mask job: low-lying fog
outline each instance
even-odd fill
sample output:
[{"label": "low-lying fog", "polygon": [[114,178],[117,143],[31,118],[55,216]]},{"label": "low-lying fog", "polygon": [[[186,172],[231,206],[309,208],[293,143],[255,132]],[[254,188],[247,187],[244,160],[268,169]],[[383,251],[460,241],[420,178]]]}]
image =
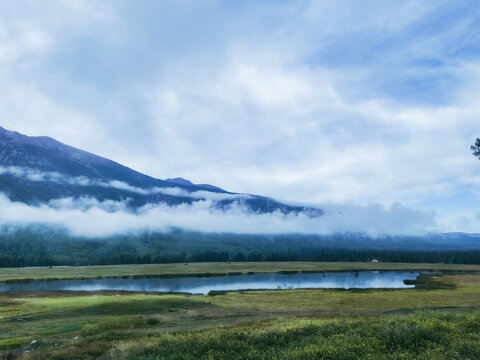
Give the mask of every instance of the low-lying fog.
[{"label": "low-lying fog", "polygon": [[341,206],[333,205],[323,206],[325,214],[319,217],[313,217],[303,213],[284,214],[277,212],[260,214],[253,212],[239,204],[234,204],[226,209],[219,209],[214,206],[214,200],[201,200],[188,204],[169,206],[163,204],[147,205],[133,212],[128,206],[128,202],[101,201],[91,198],[83,198],[77,199],[69,198],[54,200],[46,204],[35,206],[10,201],[5,195],[0,194],[0,206],[1,212],[0,225],[14,225],[45,224],[65,227],[72,235],[90,237],[106,236],[148,229],[154,231],[168,231],[171,227],[182,228],[189,231],[238,233],[249,234],[277,234],[288,233],[311,234],[327,234],[339,232],[363,232],[372,236],[383,234],[400,235],[417,235],[425,233],[434,225],[433,214],[409,209],[399,204],[386,208],[381,205],[357,206]]}]

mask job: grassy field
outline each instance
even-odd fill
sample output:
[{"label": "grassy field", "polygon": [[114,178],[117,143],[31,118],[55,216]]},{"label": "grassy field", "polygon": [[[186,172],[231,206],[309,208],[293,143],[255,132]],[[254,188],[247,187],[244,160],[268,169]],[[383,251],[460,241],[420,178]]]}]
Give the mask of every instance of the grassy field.
[{"label": "grassy field", "polygon": [[120,343],[111,352],[113,358],[124,359],[187,359],[191,360],[206,359],[276,359],[280,360],[303,359],[414,359],[433,360],[476,359],[480,358],[480,336],[479,331],[480,311],[469,315],[440,312],[430,312],[411,315],[381,317],[367,316],[336,319],[303,318],[270,320],[224,328],[209,329],[204,331],[165,335],[152,339],[144,340],[139,343],[132,342]]},{"label": "grassy field", "polygon": [[236,262],[230,263],[208,263],[127,265],[109,266],[89,266],[58,268],[0,268],[0,281],[30,279],[40,280],[45,279],[84,279],[102,277],[149,276],[221,275],[231,273],[268,273],[284,271],[344,271],[377,270],[381,271],[394,270],[422,270],[445,271],[480,271],[480,265],[432,264],[395,263],[345,262]]},{"label": "grassy field", "polygon": [[[448,273],[443,275],[425,276],[416,288],[397,290],[291,290],[227,292],[212,296],[180,294],[161,295],[150,293],[105,292],[64,292],[0,293],[0,359],[90,359],[358,359],[480,359],[480,275],[472,273]],[[421,269],[473,271],[480,267],[418,264],[385,264],[259,263],[255,264],[236,263],[224,264],[157,265],[134,267],[105,267],[46,269],[6,269],[5,277],[11,279],[20,275],[26,278],[40,270],[39,279],[50,270],[57,272],[54,276],[72,277],[119,276],[133,270],[138,274],[157,274],[255,272],[311,270],[404,270]]]}]

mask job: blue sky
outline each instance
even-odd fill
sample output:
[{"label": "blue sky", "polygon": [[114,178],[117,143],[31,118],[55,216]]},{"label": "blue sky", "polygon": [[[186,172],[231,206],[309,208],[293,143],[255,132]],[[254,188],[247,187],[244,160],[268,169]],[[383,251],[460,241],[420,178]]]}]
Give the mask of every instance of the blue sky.
[{"label": "blue sky", "polygon": [[266,195],[287,201],[366,205],[377,202],[387,207],[398,201],[404,206],[436,213],[439,230],[480,232],[480,162],[470,154],[469,147],[480,134],[480,8],[476,1],[217,1],[211,0],[147,1],[0,1],[0,125],[30,135],[48,135],[66,143],[112,159],[158,178],[182,176],[198,183],[211,183],[231,190]]}]

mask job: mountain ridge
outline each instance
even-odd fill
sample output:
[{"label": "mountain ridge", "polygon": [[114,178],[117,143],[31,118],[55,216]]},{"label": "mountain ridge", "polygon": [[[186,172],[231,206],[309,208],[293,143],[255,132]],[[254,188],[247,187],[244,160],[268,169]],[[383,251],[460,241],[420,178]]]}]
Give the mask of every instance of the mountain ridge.
[{"label": "mountain ridge", "polygon": [[[114,161],[74,147],[63,143],[53,138],[45,136],[27,136],[15,131],[10,131],[0,126],[0,165],[28,167],[43,171],[54,171],[73,176],[89,176],[99,179],[112,179],[112,174],[114,180],[125,181],[134,186],[145,185],[170,187],[169,183],[163,180],[157,179],[141,173]],[[108,166],[111,167],[109,173],[102,173],[101,168],[93,169],[85,163],[91,163],[104,167]],[[61,153],[66,158],[61,162],[52,151]],[[65,160],[71,160],[71,164],[64,164]],[[48,155],[48,159],[44,156]],[[73,164],[77,166],[70,166]]]},{"label": "mountain ridge", "polygon": [[42,136],[30,137],[14,131],[10,131],[0,126],[0,192],[4,192],[11,201],[17,201],[37,205],[59,198],[78,198],[83,196],[92,197],[100,201],[110,200],[119,201],[127,201],[133,209],[149,204],[164,203],[168,205],[176,205],[215,198],[215,206],[220,209],[226,208],[235,204],[243,206],[254,212],[263,213],[278,211],[285,213],[306,212],[313,217],[323,215],[323,210],[317,208],[287,205],[270,198],[256,195],[233,193],[210,184],[194,184],[190,181],[182,178],[157,179],[134,170],[111,160],[60,142],[50,137]]}]

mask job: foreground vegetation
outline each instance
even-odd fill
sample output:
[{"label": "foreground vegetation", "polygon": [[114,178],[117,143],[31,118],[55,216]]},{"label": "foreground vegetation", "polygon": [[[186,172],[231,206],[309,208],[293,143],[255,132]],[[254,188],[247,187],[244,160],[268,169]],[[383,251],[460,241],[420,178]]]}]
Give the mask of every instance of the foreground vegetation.
[{"label": "foreground vegetation", "polygon": [[0,358],[49,359],[253,359],[480,359],[480,275],[473,273],[424,275],[415,289],[391,290],[294,290],[246,291],[218,293],[214,296],[113,292],[64,292],[0,293]]},{"label": "foreground vegetation", "polygon": [[371,317],[345,317],[341,319],[304,319],[265,321],[227,328],[215,329],[177,334],[167,334],[138,343],[130,342],[117,344],[112,351],[113,358],[124,359],[188,359],[192,360],[207,359],[283,359],[287,360],[296,359],[443,359],[480,359],[480,311],[469,315],[437,312],[428,312],[407,316]]}]

